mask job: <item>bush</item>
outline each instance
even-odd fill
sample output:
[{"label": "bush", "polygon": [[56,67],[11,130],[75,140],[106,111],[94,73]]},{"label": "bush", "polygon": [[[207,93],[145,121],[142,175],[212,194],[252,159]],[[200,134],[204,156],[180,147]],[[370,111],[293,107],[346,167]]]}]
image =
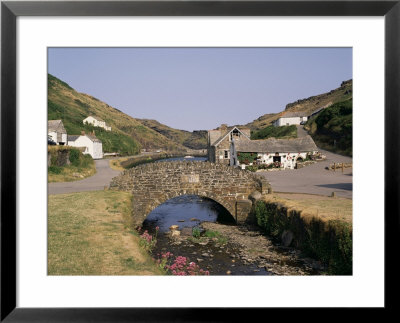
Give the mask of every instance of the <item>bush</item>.
[{"label": "bush", "polygon": [[256,160],[258,155],[257,153],[239,152],[238,154],[237,152],[238,161],[242,164],[247,164],[252,163]]},{"label": "bush", "polygon": [[193,227],[192,230],[192,235],[193,237],[198,239],[199,238],[200,238],[201,231],[200,228],[196,227]]},{"label": "bush", "polygon": [[82,155],[81,158],[80,162],[80,166],[84,168],[87,168],[94,163],[94,162],[91,156],[89,155]]},{"label": "bush", "polygon": [[252,140],[263,139],[272,138],[270,137],[279,138],[297,138],[297,129],[295,125],[291,125],[289,126],[283,126],[277,127],[273,126],[269,126],[257,131],[252,132],[251,134],[251,138]]},{"label": "bush", "polygon": [[48,172],[51,173],[56,174],[60,174],[62,171],[62,167],[56,166],[49,166],[48,168]]},{"label": "bush", "polygon": [[74,148],[70,150],[69,160],[73,166],[79,166],[80,164],[80,151]]},{"label": "bush", "polygon": [[322,148],[347,155],[352,156],[352,99],[336,103],[320,112],[316,117],[312,118],[308,121],[306,126],[310,129],[310,133],[318,146]]}]

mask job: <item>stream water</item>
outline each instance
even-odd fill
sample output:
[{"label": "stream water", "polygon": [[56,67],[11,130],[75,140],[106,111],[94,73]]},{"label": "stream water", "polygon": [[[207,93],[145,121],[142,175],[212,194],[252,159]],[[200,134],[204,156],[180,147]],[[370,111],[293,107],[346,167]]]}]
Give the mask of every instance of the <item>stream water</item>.
[{"label": "stream water", "polygon": [[[310,275],[321,274],[313,266],[311,262],[300,257],[300,252],[290,248],[283,248],[273,243],[255,228],[244,227],[235,225],[233,218],[227,210],[219,204],[212,200],[193,195],[185,195],[171,199],[159,206],[151,212],[143,223],[142,230],[146,230],[153,235],[159,226],[157,241],[152,253],[155,258],[159,258],[162,253],[170,252],[176,256],[183,256],[196,263],[203,269],[209,271],[211,275]],[[192,158],[181,158],[164,159],[157,162],[167,162],[173,160],[203,161],[207,158],[196,157]],[[171,225],[178,225],[180,233],[179,237],[171,238],[170,229]],[[194,238],[193,232],[197,233]]]}]

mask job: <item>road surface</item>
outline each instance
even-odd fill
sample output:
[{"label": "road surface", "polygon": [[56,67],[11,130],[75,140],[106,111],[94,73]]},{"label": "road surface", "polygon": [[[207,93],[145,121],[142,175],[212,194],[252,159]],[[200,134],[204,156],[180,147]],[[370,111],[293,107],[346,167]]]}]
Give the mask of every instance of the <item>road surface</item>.
[{"label": "road surface", "polygon": [[114,170],[109,167],[109,159],[104,159],[100,160],[95,160],[96,166],[96,174],[88,178],[82,180],[71,182],[48,183],[48,194],[58,194],[78,192],[86,191],[103,190],[105,186],[108,186],[112,178],[120,174],[120,171]]},{"label": "road surface", "polygon": [[[320,149],[318,150],[327,157],[325,160],[312,165],[306,166],[300,169],[291,170],[289,169],[277,171],[268,171],[258,172],[258,174],[265,176],[272,186],[273,191],[280,192],[306,193],[311,194],[326,195],[328,196],[335,192],[337,196],[352,198],[352,181],[353,179],[352,168],[344,169],[343,174],[341,169],[334,171],[324,169],[334,162],[339,163],[352,163],[352,158],[340,155]],[[298,137],[308,135],[302,126],[298,126]]]}]

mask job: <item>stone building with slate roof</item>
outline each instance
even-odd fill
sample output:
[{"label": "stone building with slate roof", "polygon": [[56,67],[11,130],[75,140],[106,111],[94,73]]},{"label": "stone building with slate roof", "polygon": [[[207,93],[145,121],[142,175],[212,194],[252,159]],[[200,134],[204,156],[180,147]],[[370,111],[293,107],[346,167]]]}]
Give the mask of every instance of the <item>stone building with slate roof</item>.
[{"label": "stone building with slate roof", "polygon": [[250,129],[243,127],[229,127],[223,123],[219,128],[212,130],[208,130],[208,141],[207,145],[208,159],[210,162],[217,163],[221,163],[229,165],[231,162],[231,142],[245,142],[250,141]]},{"label": "stone building with slate roof", "polygon": [[307,136],[293,139],[277,139],[273,138],[262,140],[258,140],[238,141],[231,144],[235,146],[231,150],[235,151],[239,160],[240,154],[245,153],[257,154],[257,157],[255,161],[256,164],[265,164],[267,165],[274,164],[282,168],[294,169],[296,165],[297,161],[304,161],[308,155],[313,155],[317,153],[318,149],[313,140],[308,134]]},{"label": "stone building with slate roof", "polygon": [[48,120],[48,137],[52,139],[57,145],[66,145],[67,143],[67,132],[65,128],[64,127],[62,120]]}]

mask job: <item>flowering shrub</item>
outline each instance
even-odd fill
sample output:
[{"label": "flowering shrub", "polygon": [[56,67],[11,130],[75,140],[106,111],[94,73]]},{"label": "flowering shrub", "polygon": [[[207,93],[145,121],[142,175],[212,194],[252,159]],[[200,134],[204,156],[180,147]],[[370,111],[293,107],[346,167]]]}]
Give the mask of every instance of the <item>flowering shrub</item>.
[{"label": "flowering shrub", "polygon": [[139,245],[146,250],[150,252],[151,252],[155,245],[157,241],[157,236],[159,229],[158,225],[156,228],[156,232],[154,236],[153,236],[147,232],[149,231],[145,230],[140,236],[140,240]]},{"label": "flowering shrub", "polygon": [[199,267],[195,262],[189,262],[187,258],[182,256],[175,257],[173,261],[173,254],[169,252],[161,253],[161,258],[157,261],[161,269],[165,270],[167,274],[178,275],[176,276],[199,275],[209,275],[209,271],[204,270]]}]

